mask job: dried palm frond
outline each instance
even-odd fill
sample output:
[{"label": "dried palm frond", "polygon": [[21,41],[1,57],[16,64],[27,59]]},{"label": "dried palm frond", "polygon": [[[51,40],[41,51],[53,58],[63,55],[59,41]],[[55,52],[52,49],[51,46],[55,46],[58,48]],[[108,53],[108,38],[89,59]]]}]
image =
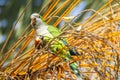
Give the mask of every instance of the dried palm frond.
[{"label": "dried palm frond", "polygon": [[[75,16],[67,25],[64,26],[68,28],[68,29],[62,31],[61,35],[58,36],[57,39],[66,38],[68,42],[68,45],[63,48],[64,49],[72,48],[79,52],[79,55],[73,56],[72,55],[73,60],[69,63],[76,62],[79,64],[79,69],[81,74],[85,76],[87,80],[94,80],[99,79],[104,80],[109,80],[111,79],[116,80],[119,78],[120,74],[120,67],[119,69],[120,61],[120,48],[119,42],[120,44],[119,37],[119,33],[120,35],[119,28],[119,8],[120,4],[116,3],[112,5],[112,0],[110,0],[101,8],[97,11],[90,9],[85,10],[82,12],[87,11],[94,11],[95,13],[89,18],[84,22],[82,23],[74,21],[75,18],[79,17],[79,15]],[[0,67],[0,79],[4,79],[9,80],[9,79],[26,80],[43,80],[50,79],[52,80],[57,79],[59,80],[64,79],[73,80],[78,78],[75,75],[69,67],[68,63],[65,62],[62,58],[58,57],[56,53],[52,53],[49,49],[49,43],[45,46],[40,49],[36,49],[33,43],[30,47],[26,48],[34,39],[34,30],[32,29],[28,31],[27,30],[29,29],[30,25],[29,25],[23,33],[13,45],[10,49],[11,50],[7,51],[1,60]],[[43,10],[50,2],[51,4],[50,6],[43,15],[43,20],[48,19],[45,21],[49,24],[53,20],[55,20],[54,24],[52,25],[57,26],[63,18],[64,16],[68,15],[73,8],[81,1],[79,0],[72,0],[74,1],[68,0],[64,1],[56,10],[55,8],[59,3],[60,0],[56,0],[52,2],[52,0],[50,0],[41,10]],[[7,65],[3,66],[7,61],[10,55],[15,55],[12,59]],[[59,15],[56,15],[62,10],[64,10],[63,14]],[[80,31],[76,31],[77,27],[81,27]],[[74,27],[74,29],[70,29],[70,25]],[[55,16],[59,16],[59,18],[55,19],[54,18]],[[66,7],[68,8],[63,8]],[[54,38],[53,41],[55,40]]]}]

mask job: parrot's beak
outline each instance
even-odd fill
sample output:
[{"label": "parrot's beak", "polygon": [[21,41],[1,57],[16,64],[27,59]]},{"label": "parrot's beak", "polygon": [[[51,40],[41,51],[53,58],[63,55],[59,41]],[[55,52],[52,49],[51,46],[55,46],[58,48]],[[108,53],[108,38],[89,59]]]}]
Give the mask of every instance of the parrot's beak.
[{"label": "parrot's beak", "polygon": [[31,25],[34,26],[36,25],[36,18],[34,16],[30,16],[31,21]]},{"label": "parrot's beak", "polygon": [[34,26],[36,25],[36,18],[32,18],[31,21],[31,25]]}]

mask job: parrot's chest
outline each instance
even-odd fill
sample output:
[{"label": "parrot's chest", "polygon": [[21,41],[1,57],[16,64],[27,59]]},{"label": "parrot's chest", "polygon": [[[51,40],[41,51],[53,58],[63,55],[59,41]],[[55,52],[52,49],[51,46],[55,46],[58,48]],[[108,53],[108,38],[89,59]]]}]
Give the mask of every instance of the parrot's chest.
[{"label": "parrot's chest", "polygon": [[46,29],[48,28],[42,27],[44,28],[37,29],[36,32],[37,35],[40,35],[48,37],[53,38],[52,34]]}]

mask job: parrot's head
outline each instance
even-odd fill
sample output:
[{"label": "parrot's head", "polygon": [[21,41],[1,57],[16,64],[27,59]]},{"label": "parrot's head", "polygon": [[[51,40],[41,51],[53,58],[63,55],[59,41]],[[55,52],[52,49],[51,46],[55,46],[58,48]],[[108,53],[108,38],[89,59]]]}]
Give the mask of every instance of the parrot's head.
[{"label": "parrot's head", "polygon": [[41,19],[39,14],[37,13],[33,13],[30,17],[31,21],[31,25],[37,29],[42,23],[43,25],[43,21]]}]

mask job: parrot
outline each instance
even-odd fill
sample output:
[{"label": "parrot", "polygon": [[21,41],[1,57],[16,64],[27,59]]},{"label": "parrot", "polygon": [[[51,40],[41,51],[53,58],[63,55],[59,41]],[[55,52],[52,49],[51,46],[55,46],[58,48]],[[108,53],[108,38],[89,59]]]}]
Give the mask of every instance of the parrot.
[{"label": "parrot", "polygon": [[[37,45],[37,49],[40,49],[40,45],[39,47],[38,42],[39,44],[44,46],[46,43],[46,42],[50,42],[51,39],[55,38],[56,39],[52,41],[50,47],[49,47],[51,51],[61,58],[63,58],[66,62],[70,62],[72,59],[71,55],[72,56],[73,55],[80,54],[74,50],[68,49],[68,50],[63,48],[66,46],[67,46],[68,43],[67,42],[65,39],[58,39],[54,37],[56,37],[60,35],[61,33],[61,31],[57,28],[51,25],[49,25],[46,23],[44,21],[41,16],[37,13],[33,13],[33,15],[32,13],[30,17],[31,21],[31,25],[34,27],[35,31],[35,48]],[[80,72],[79,71],[77,62],[73,62],[69,64],[69,66],[73,72],[77,77],[80,76]],[[42,42],[43,39],[43,44]]]}]

